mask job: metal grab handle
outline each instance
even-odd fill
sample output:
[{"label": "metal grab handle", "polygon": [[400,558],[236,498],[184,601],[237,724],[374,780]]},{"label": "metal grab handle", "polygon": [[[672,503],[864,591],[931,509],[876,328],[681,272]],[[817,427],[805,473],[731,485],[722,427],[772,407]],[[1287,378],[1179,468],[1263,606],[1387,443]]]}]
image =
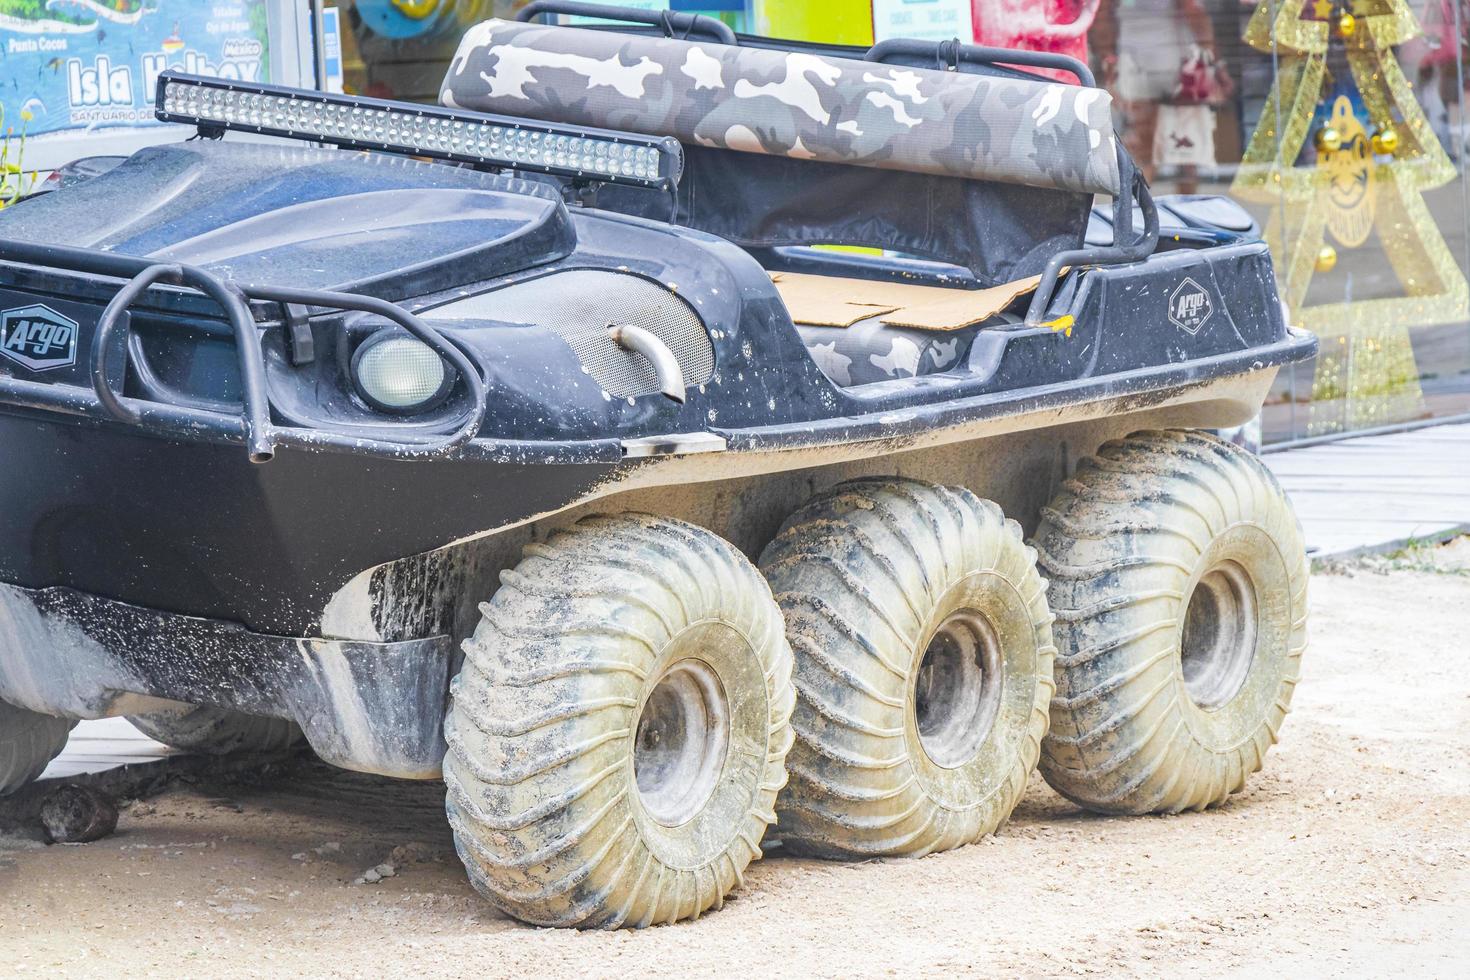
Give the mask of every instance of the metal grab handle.
[{"label": "metal grab handle", "polygon": [[1089,67],[1077,58],[1052,52],[1036,52],[985,46],[963,44],[956,40],[937,42],[906,38],[893,38],[876,43],[864,56],[866,61],[883,63],[899,56],[917,58],[932,56],[940,63],[946,63],[955,71],[961,62],[990,65],[1011,65],[1062,70],[1074,75],[1086,87],[1097,88],[1095,77]]},{"label": "metal grab handle", "polygon": [[[1117,152],[1120,171],[1120,190],[1113,202],[1113,245],[1062,251],[1050,257],[1043,271],[1036,290],[1033,294],[1024,322],[1027,327],[1049,326],[1045,318],[1049,305],[1065,269],[1089,266],[1126,264],[1143,260],[1154,252],[1159,238],[1159,222],[1157,209],[1145,180],[1119,142]],[[1144,220],[1144,227],[1141,234],[1134,233],[1132,212],[1135,195]]]},{"label": "metal grab handle", "polygon": [[661,27],[667,37],[674,37],[675,29],[683,34],[698,33],[713,37],[719,44],[738,45],[738,40],[733,30],[723,22],[707,16],[680,12],[647,10],[571,0],[534,0],[515,14],[516,21],[529,22],[541,14],[559,14],[590,17]]},{"label": "metal grab handle", "polygon": [[676,357],[667,345],[651,331],[635,325],[609,325],[608,332],[613,341],[626,350],[639,354],[648,360],[652,366],[662,394],[681,405],[686,401],[687,391],[682,369]]},{"label": "metal grab handle", "polygon": [[428,346],[453,366],[469,389],[471,408],[453,433],[441,439],[425,442],[415,439],[405,440],[403,445],[420,445],[419,455],[433,455],[451,451],[470,441],[479,431],[488,407],[485,383],[474,363],[456,346],[418,317],[393,303],[372,297],[346,293],[285,287],[251,285],[244,289],[248,296],[269,301],[372,313],[391,320]]},{"label": "metal grab handle", "polygon": [[153,285],[162,283],[193,288],[213,298],[225,311],[234,332],[241,375],[246,446],[250,461],[254,463],[269,462],[274,456],[274,442],[264,370],[264,359],[253,317],[242,293],[201,269],[182,265],[159,264],[148,267],[131,279],[113,298],[104,310],[96,326],[91,368],[93,388],[105,410],[119,420],[135,424],[142,422],[142,414],[127,403],[113,389],[107,374],[107,357],[112,333],[128,309]]}]

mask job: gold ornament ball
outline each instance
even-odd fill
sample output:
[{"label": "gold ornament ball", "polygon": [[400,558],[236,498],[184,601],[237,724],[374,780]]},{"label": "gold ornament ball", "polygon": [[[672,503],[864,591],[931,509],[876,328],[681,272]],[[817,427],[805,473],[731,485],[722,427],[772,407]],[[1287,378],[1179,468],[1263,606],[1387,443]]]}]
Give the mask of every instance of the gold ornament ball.
[{"label": "gold ornament ball", "polygon": [[1342,140],[1340,132],[1334,126],[1328,125],[1317,131],[1315,140],[1318,150],[1324,152],[1335,152],[1341,148]]},{"label": "gold ornament ball", "polygon": [[1324,244],[1319,250],[1315,264],[1316,271],[1325,273],[1331,271],[1335,266],[1338,258],[1336,249],[1330,245]]},{"label": "gold ornament ball", "polygon": [[1386,127],[1372,136],[1372,146],[1375,153],[1382,155],[1390,155],[1394,153],[1398,145],[1399,140],[1396,131],[1390,127]]},{"label": "gold ornament ball", "polygon": [[1354,35],[1356,28],[1356,19],[1351,13],[1343,12],[1338,21],[1338,30],[1341,37],[1345,38],[1349,38]]}]

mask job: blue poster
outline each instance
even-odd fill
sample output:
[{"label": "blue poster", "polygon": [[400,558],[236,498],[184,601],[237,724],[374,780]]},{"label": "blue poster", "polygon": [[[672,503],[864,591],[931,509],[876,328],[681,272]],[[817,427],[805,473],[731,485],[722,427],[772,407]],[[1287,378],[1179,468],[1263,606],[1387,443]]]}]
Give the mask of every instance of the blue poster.
[{"label": "blue poster", "polygon": [[102,128],[154,125],[153,105],[157,76],[166,69],[250,81],[269,81],[267,0],[0,0],[0,97],[6,129],[35,135]]}]

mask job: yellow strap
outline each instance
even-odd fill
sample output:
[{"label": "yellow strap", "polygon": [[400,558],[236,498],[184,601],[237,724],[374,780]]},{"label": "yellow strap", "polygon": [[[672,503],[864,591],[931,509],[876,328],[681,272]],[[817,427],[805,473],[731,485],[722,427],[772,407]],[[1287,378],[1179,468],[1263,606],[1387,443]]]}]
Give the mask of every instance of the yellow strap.
[{"label": "yellow strap", "polygon": [[402,14],[412,19],[421,20],[433,13],[439,4],[439,0],[391,0],[392,5]]},{"label": "yellow strap", "polygon": [[1066,337],[1070,338],[1075,321],[1075,317],[1071,314],[1064,314],[1058,318],[1040,323],[1040,326],[1059,332],[1063,332]]}]

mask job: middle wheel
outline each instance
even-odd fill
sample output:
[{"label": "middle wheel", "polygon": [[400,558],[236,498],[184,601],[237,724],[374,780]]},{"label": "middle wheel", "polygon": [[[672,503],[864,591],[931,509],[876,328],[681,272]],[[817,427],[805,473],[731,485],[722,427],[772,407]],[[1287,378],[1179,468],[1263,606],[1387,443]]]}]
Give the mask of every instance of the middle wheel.
[{"label": "middle wheel", "polygon": [[1019,525],[969,491],[896,477],[850,481],[812,499],[790,519],[762,555],[761,565],[784,613],[796,664],[797,709],[791,721],[798,737],[787,762],[791,780],[777,802],[782,842],[797,851],[821,856],[926,854],[970,843],[1003,825],[1023,793],[1047,726],[1054,652],[1045,587]]}]

